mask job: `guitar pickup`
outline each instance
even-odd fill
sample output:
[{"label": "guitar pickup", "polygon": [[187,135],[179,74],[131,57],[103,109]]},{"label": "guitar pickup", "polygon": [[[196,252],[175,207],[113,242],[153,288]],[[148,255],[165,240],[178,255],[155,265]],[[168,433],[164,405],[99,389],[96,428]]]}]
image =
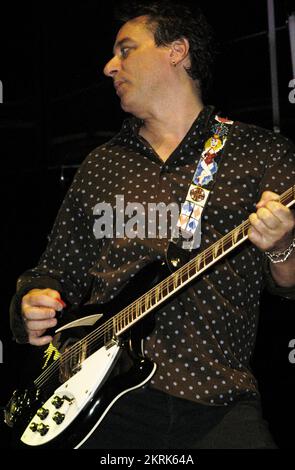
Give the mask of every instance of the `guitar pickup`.
[{"label": "guitar pickup", "polygon": [[107,350],[111,348],[112,346],[119,345],[119,339],[114,337],[113,338],[106,343],[105,342],[105,347]]}]

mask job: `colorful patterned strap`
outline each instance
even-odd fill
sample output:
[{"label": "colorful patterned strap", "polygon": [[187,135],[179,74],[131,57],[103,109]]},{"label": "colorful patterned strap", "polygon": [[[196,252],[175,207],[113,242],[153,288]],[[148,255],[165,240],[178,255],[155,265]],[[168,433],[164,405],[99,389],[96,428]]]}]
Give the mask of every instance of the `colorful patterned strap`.
[{"label": "colorful patterned strap", "polygon": [[170,242],[175,244],[182,249],[191,250],[199,247],[201,243],[201,217],[207,202],[214,183],[214,178],[217,172],[222,152],[227,140],[230,129],[234,122],[216,115],[210,132],[211,136],[207,139],[187,194],[185,201],[182,205],[181,212]]}]

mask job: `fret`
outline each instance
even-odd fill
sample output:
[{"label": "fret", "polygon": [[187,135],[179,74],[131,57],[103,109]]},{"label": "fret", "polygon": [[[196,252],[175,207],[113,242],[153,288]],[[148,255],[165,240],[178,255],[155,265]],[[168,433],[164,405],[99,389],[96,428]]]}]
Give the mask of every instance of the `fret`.
[{"label": "fret", "polygon": [[157,298],[157,293],[158,289],[156,288],[154,288],[153,291],[152,304],[155,305],[156,305],[158,301]]},{"label": "fret", "polygon": [[163,286],[161,286],[163,287],[159,286],[159,300],[162,300],[165,294],[164,291]]},{"label": "fret", "polygon": [[113,331],[116,333],[114,334],[118,334],[119,330],[119,318],[116,317],[118,316],[114,316],[112,319],[113,327]]},{"label": "fret", "polygon": [[201,267],[201,255],[198,255],[196,259],[197,272],[198,271],[200,271]]},{"label": "fret", "polygon": [[150,307],[153,307],[154,305],[155,295],[154,297],[154,292],[153,290],[149,293],[149,297]]},{"label": "fret", "polygon": [[140,317],[140,315],[139,304],[137,300],[136,302],[133,309],[132,308],[133,314],[132,316],[133,320],[133,321]]},{"label": "fret", "polygon": [[173,288],[175,289],[177,288],[179,284],[178,285],[179,281],[179,274],[180,273],[176,272],[173,278]]},{"label": "fret", "polygon": [[205,268],[207,264],[206,251],[204,251],[201,256],[202,256],[203,266],[203,268]]},{"label": "fret", "polygon": [[128,307],[127,307],[124,312],[124,315],[122,317],[123,328],[127,327],[125,326],[128,325]]},{"label": "fret", "polygon": [[186,264],[186,265],[181,268],[182,270],[181,274],[180,272],[182,284],[181,285],[185,284],[189,278],[189,265],[191,264],[191,260],[190,262]]},{"label": "fret", "polygon": [[206,267],[206,251],[205,251],[201,253],[200,256],[200,264],[199,262],[200,269],[204,269],[202,268]]},{"label": "fret", "polygon": [[170,296],[175,290],[176,289],[173,284],[173,279],[171,276],[166,283],[167,287],[167,296]]},{"label": "fret", "polygon": [[163,286],[162,291],[161,289],[162,296],[161,300],[167,296],[169,295],[169,291],[167,282],[165,279]]},{"label": "fret", "polygon": [[155,291],[155,298],[157,303],[159,301],[161,297],[160,296],[161,291],[159,286],[156,286]]},{"label": "fret", "polygon": [[244,234],[243,230],[244,228],[242,223],[239,227],[239,241],[243,238]]},{"label": "fret", "polygon": [[144,295],[141,299],[141,304],[140,302],[141,310],[142,314],[144,314],[146,310],[146,300]]},{"label": "fret", "polygon": [[141,316],[141,312],[140,305],[139,301],[137,300],[135,304],[135,310],[134,308],[135,314],[135,319],[139,318]]},{"label": "fret", "polygon": [[222,256],[225,252],[224,237],[222,237],[222,239],[220,241],[221,248],[222,254]]},{"label": "fret", "polygon": [[173,293],[175,289],[177,289],[178,286],[174,287],[173,283],[173,279],[171,278],[170,282],[168,284],[168,289],[170,296],[172,292]]},{"label": "fret", "polygon": [[155,304],[155,294],[153,289],[150,293],[150,305],[152,308]]},{"label": "fret", "polygon": [[188,271],[189,276],[189,280],[194,274],[195,276],[196,270],[196,268],[195,263],[190,263]]},{"label": "fret", "polygon": [[129,307],[128,316],[128,322],[129,324],[132,323],[133,317],[133,311],[131,307]]},{"label": "fret", "polygon": [[123,328],[123,317],[121,314],[119,317],[118,327],[119,325],[119,330],[120,332]]},{"label": "fret", "polygon": [[124,326],[126,327],[127,324],[128,326],[129,322],[129,315],[130,307],[128,306],[125,310],[124,318],[123,322],[124,320]]},{"label": "fret", "polygon": [[148,310],[149,308],[149,296],[147,293],[145,296],[145,310]]},{"label": "fret", "polygon": [[221,251],[220,256],[222,257],[226,254],[227,244],[226,246],[226,241],[227,241],[225,237],[223,237],[219,242],[221,247]]},{"label": "fret", "polygon": [[205,265],[206,266],[215,260],[213,253],[213,251],[211,248],[210,250],[206,256],[206,260]]},{"label": "fret", "polygon": [[234,229],[233,232],[233,245],[235,245],[237,243],[239,234],[239,230],[238,229]]},{"label": "fret", "polygon": [[212,249],[213,253],[213,259],[215,259],[218,257],[218,253],[220,250],[222,254],[222,243],[218,242],[217,243],[213,245]]},{"label": "fret", "polygon": [[132,307],[132,303],[129,307],[129,319],[131,324],[134,320],[136,308],[136,304],[133,306]]}]

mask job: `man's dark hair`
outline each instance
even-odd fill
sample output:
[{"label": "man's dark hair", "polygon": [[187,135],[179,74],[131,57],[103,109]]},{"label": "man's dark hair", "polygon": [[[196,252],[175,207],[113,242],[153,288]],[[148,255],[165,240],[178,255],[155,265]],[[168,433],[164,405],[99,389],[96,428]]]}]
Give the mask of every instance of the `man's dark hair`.
[{"label": "man's dark hair", "polygon": [[121,24],[140,16],[148,16],[147,25],[154,34],[155,42],[157,46],[167,46],[177,39],[185,38],[189,41],[190,49],[191,67],[186,71],[192,79],[199,81],[202,94],[206,96],[212,80],[212,71],[215,53],[213,30],[207,21],[200,8],[194,1],[194,5],[189,5],[183,1],[181,3],[176,1],[146,1],[140,2],[130,1],[122,1],[116,9],[116,18]]}]

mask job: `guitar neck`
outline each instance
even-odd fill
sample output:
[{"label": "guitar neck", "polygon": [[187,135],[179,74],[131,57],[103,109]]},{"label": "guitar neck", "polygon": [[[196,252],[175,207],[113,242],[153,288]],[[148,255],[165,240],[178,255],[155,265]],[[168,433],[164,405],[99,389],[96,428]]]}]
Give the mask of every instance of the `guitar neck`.
[{"label": "guitar neck", "polygon": [[[122,334],[172,296],[192,281],[248,238],[248,230],[250,226],[249,220],[247,220],[227,234],[176,271],[151,289],[128,306],[112,317],[60,355],[60,357],[45,370],[35,382],[37,388],[47,383],[47,379],[56,373],[59,363],[63,367],[68,366],[71,370],[73,363],[79,364],[94,351],[103,346],[107,347],[119,338]],[[280,202],[288,208],[295,203],[295,185],[281,195]]]},{"label": "guitar neck", "polygon": [[[187,263],[136,300],[117,314],[110,321],[109,340],[115,336],[119,336],[178,291],[188,284],[206,270],[242,243],[248,238],[248,230],[250,226],[249,219],[241,224]],[[295,201],[295,185],[281,195],[280,202],[289,208]],[[107,334],[106,340],[109,339]]]}]

